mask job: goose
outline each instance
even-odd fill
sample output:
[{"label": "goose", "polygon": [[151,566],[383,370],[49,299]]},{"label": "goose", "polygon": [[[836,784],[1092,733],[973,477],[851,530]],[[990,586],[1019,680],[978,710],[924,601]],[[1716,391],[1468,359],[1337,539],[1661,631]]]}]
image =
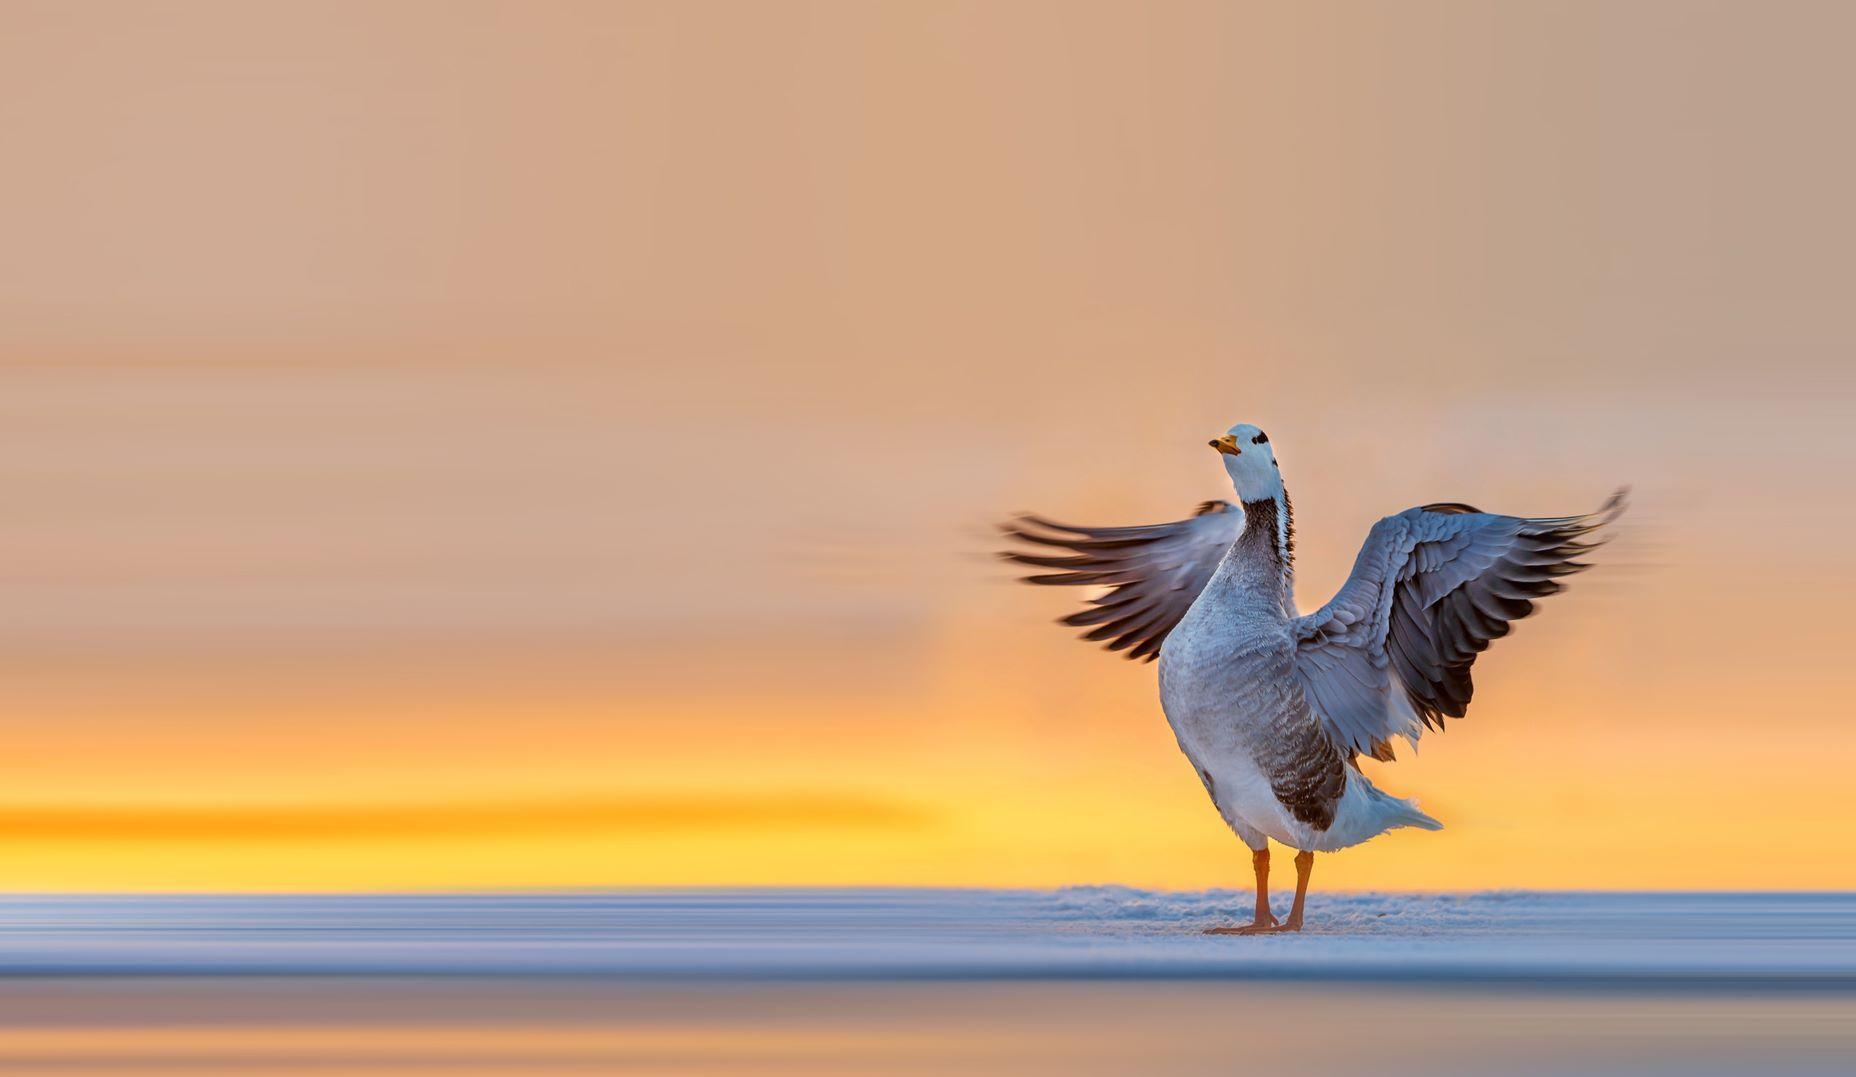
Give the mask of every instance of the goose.
[{"label": "goose", "polygon": [[[1423,732],[1465,715],[1472,693],[1471,668],[1478,655],[1588,563],[1578,559],[1603,543],[1597,532],[1623,513],[1628,490],[1620,489],[1592,514],[1544,518],[1498,515],[1456,501],[1426,504],[1385,517],[1372,526],[1345,583],[1326,605],[1301,616],[1294,598],[1294,530],[1291,504],[1271,442],[1262,429],[1242,422],[1208,443],[1219,454],[1238,501],[1205,501],[1190,518],[1140,527],[1079,527],[1025,514],[1004,525],[1007,560],[1044,571],[1022,577],[1029,584],[1098,587],[1082,609],[1060,620],[1132,660],[1157,661],[1160,703],[1177,740],[1225,822],[1251,851],[1257,898],[1251,923],[1208,928],[1208,934],[1251,934],[1301,931],[1314,854],[1357,845],[1395,828],[1442,829],[1415,801],[1384,793],[1359,769],[1359,755],[1390,762],[1394,737],[1415,747]],[[1286,919],[1274,917],[1269,894],[1269,840],[1295,850],[1296,891]]]}]

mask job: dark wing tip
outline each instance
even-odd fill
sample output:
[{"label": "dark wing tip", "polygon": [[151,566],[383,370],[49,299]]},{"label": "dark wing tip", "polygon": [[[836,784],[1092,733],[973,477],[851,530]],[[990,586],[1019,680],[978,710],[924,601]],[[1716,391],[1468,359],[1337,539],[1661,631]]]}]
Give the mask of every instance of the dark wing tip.
[{"label": "dark wing tip", "polygon": [[1608,524],[1620,517],[1628,507],[1631,487],[1624,485],[1615,490],[1601,507],[1593,515],[1602,524]]}]

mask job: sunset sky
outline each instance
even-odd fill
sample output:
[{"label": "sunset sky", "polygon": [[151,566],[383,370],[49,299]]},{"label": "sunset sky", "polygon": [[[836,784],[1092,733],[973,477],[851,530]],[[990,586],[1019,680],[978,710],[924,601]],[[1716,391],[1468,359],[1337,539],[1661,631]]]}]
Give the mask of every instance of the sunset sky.
[{"label": "sunset sky", "polygon": [[1850,10],[1837,5],[1361,3],[1326,7],[1201,3],[0,3],[0,685],[0,889],[289,889],[738,884],[1248,886],[1248,856],[1213,812],[1159,712],[1153,671],[1091,649],[1051,623],[1076,597],[1011,585],[988,528],[1019,509],[1108,525],[1173,519],[1230,490],[1205,439],[1242,420],[1268,429],[1296,503],[1302,606],[1326,601],[1377,517],[1435,499],[1536,516],[1584,511],[1627,482],[1636,503],[1599,566],[1488,652],[1470,717],[1372,775],[1446,823],[1321,859],[1327,888],[1856,888],[1856,566],[1856,281]]}]

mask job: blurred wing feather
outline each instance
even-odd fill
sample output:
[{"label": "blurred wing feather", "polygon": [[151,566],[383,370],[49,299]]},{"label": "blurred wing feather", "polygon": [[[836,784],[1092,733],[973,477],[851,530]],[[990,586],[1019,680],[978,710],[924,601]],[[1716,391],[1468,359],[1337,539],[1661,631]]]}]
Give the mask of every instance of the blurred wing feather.
[{"label": "blurred wing feather", "polygon": [[1030,515],[1022,516],[1001,528],[1017,545],[999,555],[1007,561],[1047,571],[1021,577],[1032,584],[1095,586],[1107,589],[1079,611],[1061,619],[1061,623],[1087,630],[1081,638],[1104,643],[1108,650],[1125,651],[1128,658],[1150,661],[1157,657],[1165,637],[1184,616],[1243,527],[1243,514],[1229,501],[1205,502],[1194,517],[1168,523],[1129,527],[1077,527]]}]

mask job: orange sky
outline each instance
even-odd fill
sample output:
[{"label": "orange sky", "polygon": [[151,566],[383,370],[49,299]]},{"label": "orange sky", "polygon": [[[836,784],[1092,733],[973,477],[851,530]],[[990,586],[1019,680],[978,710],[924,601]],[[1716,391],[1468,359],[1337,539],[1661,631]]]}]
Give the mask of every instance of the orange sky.
[{"label": "orange sky", "polygon": [[1231,4],[4,4],[0,108],[10,151],[0,178],[0,684],[0,889],[262,889],[732,883],[1246,885],[1248,864],[1172,744],[1146,667],[1094,652],[1049,624],[1071,597],[1015,587],[987,556],[989,523],[1016,509],[1108,524],[1171,518],[1229,490],[1204,440],[1239,419],[1269,429],[1297,503],[1303,606],[1326,600],[1374,518],[1428,500],[1544,515],[1588,509],[1625,481],[1637,500],[1614,548],[1480,663],[1472,716],[1374,777],[1446,822],[1322,860],[1329,887],[1856,887],[1851,529],[1856,157],[1844,143],[1851,15],[1830,5],[1364,3],[1328,13]]}]

